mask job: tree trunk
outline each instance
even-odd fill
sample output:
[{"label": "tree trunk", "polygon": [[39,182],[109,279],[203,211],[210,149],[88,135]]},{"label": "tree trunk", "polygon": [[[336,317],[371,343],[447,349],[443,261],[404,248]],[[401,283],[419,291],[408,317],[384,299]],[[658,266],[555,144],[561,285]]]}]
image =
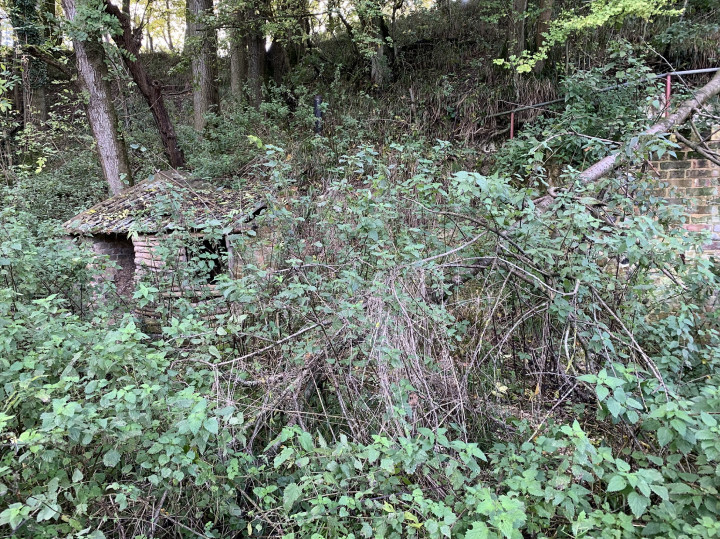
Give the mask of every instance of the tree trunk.
[{"label": "tree trunk", "polygon": [[[683,123],[691,116],[693,112],[714,96],[720,94],[720,71],[718,71],[709,83],[694,93],[694,97],[684,102],[673,114],[642,132],[639,138],[646,137],[668,132],[674,127]],[[593,183],[618,167],[622,163],[621,158],[625,151],[610,155],[597,162],[580,174],[579,178],[582,183]],[[639,146],[639,141],[629,147],[629,151]]]},{"label": "tree trunk", "polygon": [[273,41],[270,46],[267,54],[269,57],[269,67],[270,73],[276,85],[282,84],[285,76],[290,71],[290,64],[287,49],[280,41]]},{"label": "tree trunk", "polygon": [[217,40],[215,32],[203,19],[213,14],[213,5],[212,0],[187,0],[188,24],[188,37],[190,40],[191,66],[193,82],[194,128],[200,133],[206,125],[205,115],[210,111],[219,109],[219,96],[216,79],[217,47]]},{"label": "tree trunk", "polygon": [[512,12],[513,21],[511,27],[512,33],[510,50],[512,55],[519,56],[525,49],[525,15],[527,8],[527,4],[528,0],[513,0],[513,14]]},{"label": "tree trunk", "polygon": [[230,78],[231,94],[235,97],[241,96],[243,85],[247,78],[248,69],[247,54],[247,45],[246,40],[239,29],[233,29],[230,34]]},{"label": "tree trunk", "polygon": [[47,119],[47,109],[44,85],[36,83],[35,79],[40,66],[39,61],[27,55],[23,55],[21,59],[21,73],[23,104],[23,125],[28,126],[28,125],[41,126]]},{"label": "tree trunk", "polygon": [[47,118],[47,114],[45,98],[45,86],[48,82],[47,71],[45,64],[28,54],[28,47],[42,44],[45,38],[40,15],[39,0],[22,1],[14,0],[10,3],[10,18],[15,31],[20,53],[23,113],[23,125],[33,124],[39,127]]},{"label": "tree trunk", "polygon": [[[545,39],[543,35],[544,33],[548,32],[552,16],[554,0],[539,0],[539,6],[540,12],[537,24],[537,29],[535,37],[535,45],[536,51],[541,48]],[[545,58],[537,62],[533,68],[533,71],[537,74],[543,71],[546,62]]]},{"label": "tree trunk", "polygon": [[113,4],[106,0],[105,5],[107,12],[117,18],[123,31],[122,34],[113,35],[113,39],[119,48],[130,53],[122,55],[123,60],[131,74],[135,83],[149,106],[161,137],[165,152],[170,165],[176,169],[185,166],[185,158],[182,150],[179,146],[173,123],[166,108],[162,92],[162,84],[158,81],[152,79],[139,59],[142,33],[142,29],[132,30],[129,16],[121,11]]},{"label": "tree trunk", "polygon": [[248,64],[248,73],[247,77],[250,90],[250,100],[255,107],[259,107],[262,101],[262,90],[264,73],[265,57],[265,41],[264,36],[252,32],[247,38]]},{"label": "tree trunk", "polygon": [[167,39],[166,41],[171,52],[174,52],[175,50],[174,44],[172,38],[171,10],[170,0],[165,0],[166,10],[165,18],[166,22]]},{"label": "tree trunk", "polygon": [[393,56],[388,53],[388,39],[390,35],[388,27],[382,14],[372,18],[373,29],[377,36],[381,42],[375,47],[376,51],[371,60],[371,83],[378,88],[382,88],[389,80],[392,76],[393,70]]},{"label": "tree trunk", "polygon": [[[125,188],[124,179],[131,183],[131,175],[128,157],[125,145],[117,130],[117,117],[113,106],[102,44],[91,39],[85,42],[73,39],[73,44],[79,76],[89,95],[87,111],[89,122],[94,135],[103,173],[112,194],[117,194]],[[75,0],[61,0],[67,18],[73,21],[76,15]]]}]

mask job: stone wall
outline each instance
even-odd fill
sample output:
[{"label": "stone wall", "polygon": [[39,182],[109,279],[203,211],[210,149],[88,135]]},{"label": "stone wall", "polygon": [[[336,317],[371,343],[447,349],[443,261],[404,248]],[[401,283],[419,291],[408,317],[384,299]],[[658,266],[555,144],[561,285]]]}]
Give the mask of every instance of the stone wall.
[{"label": "stone wall", "polygon": [[[666,197],[671,203],[686,205],[688,218],[684,227],[692,232],[709,232],[710,238],[705,250],[717,255],[720,254],[720,167],[691,149],[684,146],[676,152],[677,158],[652,163],[659,180],[665,185],[660,191],[661,196]],[[707,145],[712,151],[720,153],[720,133],[716,133],[712,140]]]}]

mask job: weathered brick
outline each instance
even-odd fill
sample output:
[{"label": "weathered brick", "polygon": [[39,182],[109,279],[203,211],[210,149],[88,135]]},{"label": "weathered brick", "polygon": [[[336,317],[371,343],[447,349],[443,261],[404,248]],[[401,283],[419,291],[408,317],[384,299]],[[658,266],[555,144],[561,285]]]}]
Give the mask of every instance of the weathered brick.
[{"label": "weathered brick", "polygon": [[699,215],[712,215],[713,213],[713,209],[717,209],[716,208],[715,206],[697,206],[693,208],[693,213]]},{"label": "weathered brick", "polygon": [[711,226],[712,222],[712,216],[708,215],[698,215],[694,214],[689,217],[690,223],[695,224],[700,224],[704,225]]},{"label": "weathered brick", "polygon": [[679,179],[674,179],[668,180],[668,188],[687,188],[693,186],[693,179],[677,178]]},{"label": "weathered brick", "polygon": [[682,227],[689,231],[696,232],[701,232],[710,230],[710,229],[712,225],[708,224],[687,224]]},{"label": "weathered brick", "polygon": [[712,187],[693,187],[691,188],[687,188],[685,191],[688,197],[698,198],[701,197],[711,197],[716,195],[716,189]]},{"label": "weathered brick", "polygon": [[660,162],[660,170],[676,170],[689,169],[691,164],[687,161],[682,160],[676,161]]},{"label": "weathered brick", "polygon": [[673,170],[667,172],[667,180],[671,182],[675,179],[681,179],[685,178],[685,170]]},{"label": "weathered brick", "polygon": [[691,161],[691,168],[696,169],[703,169],[708,168],[711,166],[711,162],[709,160],[705,159],[695,159]]},{"label": "weathered brick", "polygon": [[693,186],[696,187],[714,187],[714,183],[710,178],[704,177],[702,178],[695,178],[693,182]]},{"label": "weathered brick", "polygon": [[686,173],[686,177],[689,178],[699,178],[710,177],[710,170],[708,169],[692,169],[694,170],[689,170],[685,171]]}]

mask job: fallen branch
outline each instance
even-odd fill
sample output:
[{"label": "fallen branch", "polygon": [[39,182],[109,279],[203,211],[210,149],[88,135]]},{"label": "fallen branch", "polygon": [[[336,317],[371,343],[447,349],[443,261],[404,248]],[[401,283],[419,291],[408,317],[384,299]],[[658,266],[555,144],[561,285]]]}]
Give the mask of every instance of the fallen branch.
[{"label": "fallen branch", "polygon": [[[672,128],[685,122],[692,114],[694,110],[699,108],[709,100],[720,92],[720,71],[718,71],[709,83],[696,92],[694,96],[683,103],[673,114],[642,132],[635,143],[631,145],[629,149],[635,149],[640,145],[639,138],[644,136],[648,137],[670,132]],[[602,159],[580,173],[579,180],[585,184],[595,182],[616,168],[620,165],[622,156],[621,152],[616,152]]]},{"label": "fallen branch", "polygon": [[692,142],[676,132],[675,135],[680,142],[681,142],[718,166],[720,166],[720,159],[716,153],[708,151],[698,144]]}]

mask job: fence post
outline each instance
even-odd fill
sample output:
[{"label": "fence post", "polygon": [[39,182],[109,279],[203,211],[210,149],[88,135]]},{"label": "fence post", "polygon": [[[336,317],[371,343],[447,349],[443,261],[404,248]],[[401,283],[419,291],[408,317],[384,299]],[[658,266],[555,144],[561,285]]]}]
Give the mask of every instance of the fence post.
[{"label": "fence post", "polygon": [[672,75],[668,73],[666,77],[665,92],[665,117],[668,117],[670,114],[670,110],[671,88],[671,79]]},{"label": "fence post", "polygon": [[510,116],[510,139],[514,139],[515,116],[515,112],[513,111]]}]

